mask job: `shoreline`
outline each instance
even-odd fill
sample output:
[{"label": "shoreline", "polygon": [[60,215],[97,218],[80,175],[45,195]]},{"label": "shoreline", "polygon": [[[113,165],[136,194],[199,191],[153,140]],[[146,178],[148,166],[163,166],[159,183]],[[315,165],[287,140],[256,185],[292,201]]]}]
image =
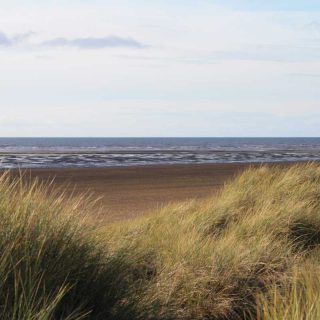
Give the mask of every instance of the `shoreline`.
[{"label": "shoreline", "polygon": [[238,153],[246,152],[244,153],[253,152],[261,153],[276,152],[293,152],[297,153],[314,152],[320,152],[320,149],[285,149],[271,148],[262,150],[260,149],[213,149],[152,149],[148,150],[144,149],[124,149],[104,150],[100,151],[76,150],[63,151],[53,150],[21,151],[16,150],[10,151],[0,151],[0,155],[39,155],[48,155],[55,154],[59,155],[64,154],[70,155],[93,154],[112,154],[116,153],[123,154],[140,154],[165,153],[173,153],[171,154],[180,153]]},{"label": "shoreline", "polygon": [[37,170],[41,168],[48,170],[55,168],[67,169],[78,168],[102,168],[150,166],[195,165],[212,165],[210,164],[222,165],[227,163],[240,165],[247,164],[274,163],[291,162],[320,161],[320,151],[316,152],[305,152],[301,150],[293,151],[246,151],[240,150],[226,151],[220,150],[216,151],[206,150],[196,150],[192,151],[176,150],[169,150],[156,152],[153,150],[146,150],[142,152],[137,150],[123,151],[116,152],[112,151],[102,153],[93,153],[89,151],[81,153],[71,152],[73,153],[11,153],[0,153],[0,164],[3,169],[8,169]]},{"label": "shoreline", "polygon": [[83,194],[88,192],[92,193],[94,198],[100,198],[96,205],[101,208],[103,222],[110,222],[132,218],[144,214],[169,203],[183,201],[191,199],[202,199],[215,194],[224,184],[238,173],[250,167],[258,167],[262,165],[273,166],[291,166],[298,162],[270,162],[268,163],[222,163],[200,164],[185,164],[134,166],[123,166],[87,168],[51,168],[11,169],[7,170],[1,169],[1,171],[9,171],[13,177],[19,176],[21,171],[26,173],[24,178],[28,180],[37,179],[44,182],[49,182],[53,180],[53,187],[63,187],[68,194]]}]

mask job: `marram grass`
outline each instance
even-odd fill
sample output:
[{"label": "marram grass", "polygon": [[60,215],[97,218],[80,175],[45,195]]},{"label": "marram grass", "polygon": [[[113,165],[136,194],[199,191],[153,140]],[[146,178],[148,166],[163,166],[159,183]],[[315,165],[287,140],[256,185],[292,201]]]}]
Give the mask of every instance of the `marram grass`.
[{"label": "marram grass", "polygon": [[266,293],[262,293],[257,296],[257,308],[256,319],[271,320],[281,320],[285,319],[294,320],[313,320],[320,319],[320,272],[319,265],[316,266],[310,262],[299,267],[299,269],[294,272],[291,277],[287,279],[283,279],[281,283],[276,281],[271,285]]},{"label": "marram grass", "polygon": [[38,184],[24,185],[21,180],[11,181],[9,175],[5,174],[0,181],[0,319],[142,319],[222,319],[256,319],[260,320],[297,319],[315,320],[320,318],[320,168],[317,164],[301,164],[289,168],[269,167],[248,170],[224,186],[218,195],[204,201],[193,201],[170,205],[147,216],[130,221],[94,227],[86,218],[95,215],[87,204],[88,199],[69,199],[47,187]]},{"label": "marram grass", "polygon": [[86,212],[79,213],[80,204],[79,199],[70,199],[36,182],[32,184],[24,184],[22,179],[12,181],[7,173],[0,178],[0,319],[30,320],[65,319],[80,319],[91,315],[95,318],[105,314],[104,306],[108,294],[104,283],[105,277],[103,270],[104,264],[103,251],[99,246],[89,225],[85,221]]}]

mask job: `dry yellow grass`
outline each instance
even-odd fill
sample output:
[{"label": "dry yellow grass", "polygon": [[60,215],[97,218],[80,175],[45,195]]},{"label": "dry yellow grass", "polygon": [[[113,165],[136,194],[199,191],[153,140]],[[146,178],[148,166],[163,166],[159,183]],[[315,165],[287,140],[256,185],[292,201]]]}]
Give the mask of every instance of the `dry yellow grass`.
[{"label": "dry yellow grass", "polygon": [[[290,169],[268,168],[264,167],[247,171],[233,181],[227,184],[218,197],[202,202],[193,202],[170,206],[147,218],[108,227],[104,232],[104,237],[115,254],[122,253],[122,258],[130,262],[131,270],[141,270],[140,278],[132,280],[131,286],[135,288],[135,293],[139,298],[135,306],[141,318],[180,319],[239,319],[254,316],[256,309],[256,295],[267,288],[274,279],[280,279],[291,274],[293,269],[311,256],[320,242],[320,166],[313,164],[294,166]],[[131,271],[119,269],[124,275]],[[126,308],[126,301],[133,301],[129,299],[124,301],[122,308]]]},{"label": "dry yellow grass", "polygon": [[103,251],[95,239],[95,232],[87,221],[88,212],[84,210],[82,199],[76,198],[71,199],[66,197],[61,193],[38,183],[24,184],[22,179],[12,180],[7,173],[0,177],[0,315],[0,319],[31,320],[64,319],[81,319],[88,314],[88,310],[93,316],[106,313],[100,308],[107,300],[105,280]]},{"label": "dry yellow grass", "polygon": [[203,201],[194,201],[170,205],[146,217],[101,227],[94,227],[86,222],[76,200],[67,200],[36,185],[22,186],[19,181],[11,182],[5,175],[0,182],[0,244],[1,248],[0,267],[1,319],[78,319],[82,317],[90,319],[250,319],[268,320],[273,319],[299,319],[316,320],[320,312],[319,296],[320,290],[320,180],[320,166],[316,164],[304,164],[285,169],[277,167],[250,169],[225,186],[216,197]]},{"label": "dry yellow grass", "polygon": [[255,318],[258,320],[281,320],[285,319],[294,320],[313,320],[320,319],[320,271],[318,262],[316,265],[309,261],[300,266],[290,275],[280,281],[279,279],[275,279],[268,289],[268,291],[257,295],[257,314]]}]

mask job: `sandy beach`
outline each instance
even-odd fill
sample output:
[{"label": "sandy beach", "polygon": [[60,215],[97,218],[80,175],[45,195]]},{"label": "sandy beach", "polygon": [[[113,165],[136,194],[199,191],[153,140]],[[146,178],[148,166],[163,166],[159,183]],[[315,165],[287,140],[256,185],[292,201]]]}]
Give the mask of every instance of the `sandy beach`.
[{"label": "sandy beach", "polygon": [[[168,203],[192,199],[204,198],[213,194],[229,179],[230,179],[237,173],[249,167],[249,164],[203,164],[199,165],[175,165],[153,166],[121,167],[91,168],[45,169],[33,169],[27,172],[26,177],[31,176],[32,179],[36,177],[43,181],[49,181],[54,179],[54,186],[65,187],[69,193],[74,192],[79,194],[89,192],[93,193],[93,198],[99,198],[98,204],[102,209],[102,218],[106,221],[114,221],[131,218],[145,213]],[[12,170],[14,175],[18,174],[18,171]]]}]

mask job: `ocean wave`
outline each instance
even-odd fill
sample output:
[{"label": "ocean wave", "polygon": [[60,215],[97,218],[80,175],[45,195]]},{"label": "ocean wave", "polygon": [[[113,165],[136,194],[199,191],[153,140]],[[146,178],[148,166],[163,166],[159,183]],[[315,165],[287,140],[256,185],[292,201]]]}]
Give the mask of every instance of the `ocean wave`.
[{"label": "ocean wave", "polygon": [[299,161],[315,161],[320,160],[320,152],[290,152],[284,151],[268,152],[264,151],[246,152],[242,151],[232,152],[214,152],[210,151],[202,152],[167,152],[163,153],[159,152],[137,153],[90,153],[56,154],[52,153],[46,154],[4,154],[0,155],[0,168],[42,168],[87,167],[129,166],[138,165],[173,164],[211,163],[262,162]]}]

